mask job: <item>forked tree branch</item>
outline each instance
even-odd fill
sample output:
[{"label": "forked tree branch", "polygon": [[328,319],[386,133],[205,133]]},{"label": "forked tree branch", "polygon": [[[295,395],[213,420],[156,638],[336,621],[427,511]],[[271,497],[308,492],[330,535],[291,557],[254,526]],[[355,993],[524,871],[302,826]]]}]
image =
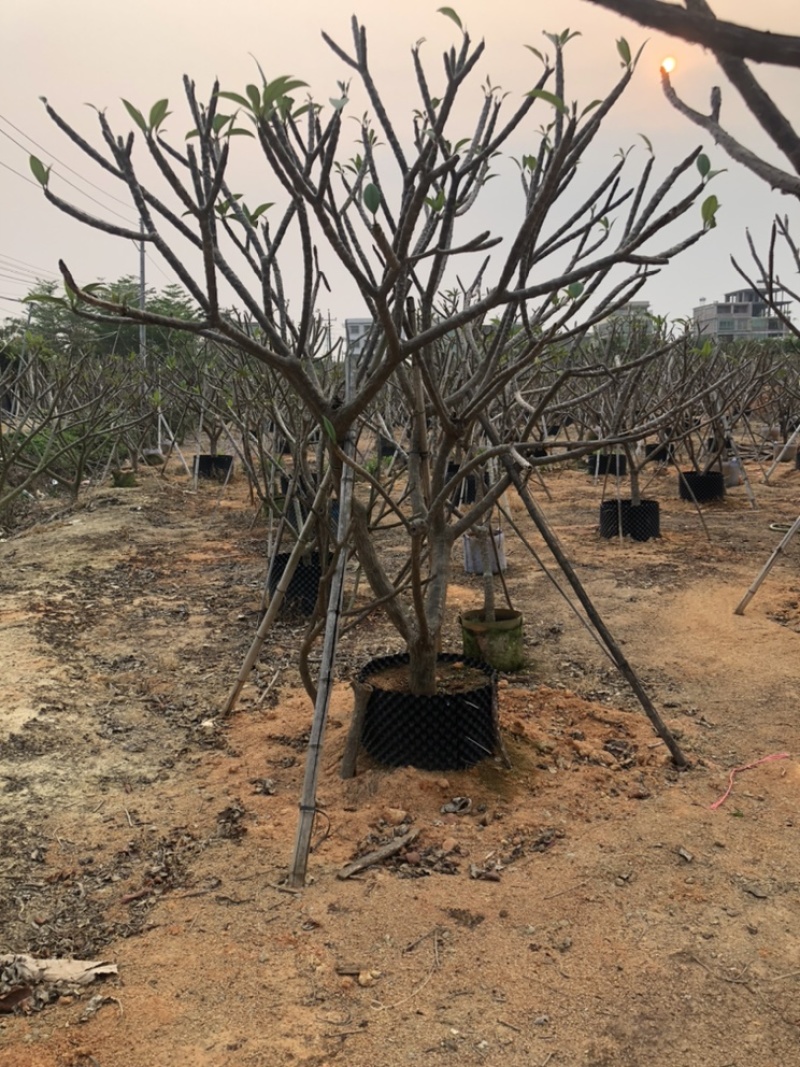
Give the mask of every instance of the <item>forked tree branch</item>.
[{"label": "forked tree branch", "polygon": [[723,52],[744,59],[790,67],[800,67],[800,37],[765,32],[686,10],[678,5],[657,0],[589,0],[597,5],[632,19],[640,24],[703,46],[717,53]]},{"label": "forked tree branch", "polygon": [[[792,125],[767,92],[753,75],[742,58],[716,50],[716,57],[721,67],[763,129],[789,160],[796,172],[800,174],[800,141]],[[685,0],[686,7],[691,12],[712,18],[716,17],[707,0]],[[715,91],[719,102],[719,89]]]},{"label": "forked tree branch", "polygon": [[661,75],[663,91],[667,99],[678,111],[700,127],[706,130],[731,158],[740,163],[772,187],[784,193],[800,197],[800,178],[786,172],[774,166],[743,145],[724,129],[712,115],[705,115],[688,106],[680,99],[672,86],[668,73],[662,68]]}]

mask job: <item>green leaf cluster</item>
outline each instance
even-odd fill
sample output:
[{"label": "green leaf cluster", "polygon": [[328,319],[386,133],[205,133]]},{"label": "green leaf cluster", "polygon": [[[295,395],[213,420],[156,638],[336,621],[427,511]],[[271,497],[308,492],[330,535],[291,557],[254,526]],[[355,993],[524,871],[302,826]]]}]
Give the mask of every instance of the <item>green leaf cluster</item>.
[{"label": "green leaf cluster", "polygon": [[151,108],[147,120],[142,112],[131,103],[123,98],[122,102],[135,124],[145,135],[150,136],[158,132],[166,118],[170,115],[168,98],[162,99],[156,102]]},{"label": "green leaf cluster", "polygon": [[51,170],[51,166],[45,166],[36,156],[30,155],[29,160],[30,168],[35,178],[43,188],[47,187]]},{"label": "green leaf cluster", "polygon": [[295,118],[306,111],[310,105],[305,105],[299,109],[293,111],[294,98],[290,94],[298,88],[306,87],[308,83],[288,75],[282,75],[269,82],[265,79],[261,88],[254,84],[246,85],[245,95],[228,91],[220,91],[218,97],[235,102],[257,120],[269,119],[277,113],[283,120],[292,114]]}]

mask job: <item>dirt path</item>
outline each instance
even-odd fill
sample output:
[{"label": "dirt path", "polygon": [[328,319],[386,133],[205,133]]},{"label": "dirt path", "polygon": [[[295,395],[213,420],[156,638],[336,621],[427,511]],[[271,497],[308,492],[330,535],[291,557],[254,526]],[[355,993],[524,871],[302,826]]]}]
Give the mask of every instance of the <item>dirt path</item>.
[{"label": "dirt path", "polygon": [[[751,510],[741,488],[704,512],[711,542],[690,506],[678,501],[674,475],[656,479],[647,492],[661,501],[662,539],[639,544],[600,540],[595,530],[601,489],[577,469],[551,473],[543,506],[597,605],[692,760],[692,771],[678,774],[621,678],[520,543],[508,536],[509,586],[525,617],[529,670],[501,681],[501,719],[514,770],[489,760],[468,774],[378,769],[362,756],[357,778],[341,783],[337,768],[351,709],[350,678],[360,661],[397,649],[390,631],[378,620],[345,637],[327,739],[309,887],[296,895],[279,888],[292,850],[310,709],[291,662],[303,626],[279,624],[233,718],[222,722],[217,713],[254,630],[264,570],[263,531],[253,527],[244,490],[188,492],[184,479],[147,476],[137,490],[103,490],[65,519],[0,544],[0,791],[0,951],[113,960],[120,974],[25,1017],[0,1015],[0,1067],[265,1067],[343,1063],[356,1067],[451,1063],[511,1067],[770,1067],[797,1062],[800,991],[798,636],[800,629],[800,544],[792,546],[741,619],[731,612],[780,536],[768,524],[795,519],[800,473],[786,468]],[[347,881],[336,874],[354,856],[410,828],[421,831],[412,851]],[[479,583],[455,567],[447,645],[458,649],[457,608],[479,603]],[[786,752],[737,776],[731,796],[715,811],[732,767]],[[441,807],[458,795],[472,799],[468,814],[444,814]],[[107,998],[85,1023],[80,1020],[94,994]],[[541,547],[516,501],[515,513],[538,552]]]}]

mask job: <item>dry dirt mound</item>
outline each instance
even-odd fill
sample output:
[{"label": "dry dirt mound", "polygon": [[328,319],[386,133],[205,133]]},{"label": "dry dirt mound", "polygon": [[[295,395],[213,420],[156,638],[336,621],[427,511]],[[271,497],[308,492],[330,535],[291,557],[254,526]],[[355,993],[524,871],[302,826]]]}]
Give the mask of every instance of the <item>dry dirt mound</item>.
[{"label": "dry dirt mound", "polygon": [[[376,767],[362,754],[356,779],[343,783],[337,773],[352,701],[348,682],[362,660],[397,650],[392,634],[380,620],[345,635],[328,728],[308,888],[293,894],[282,885],[294,837],[311,709],[292,664],[304,626],[289,619],[274,630],[235,715],[223,722],[218,711],[253,634],[264,574],[264,537],[253,524],[243,489],[188,491],[186,483],[149,476],[137,490],[102,490],[67,518],[1,544],[0,717],[0,952],[110,960],[120,974],[63,995],[37,1013],[1,1016],[0,1067],[263,1067],[286,1064],[380,1067],[431,1063],[605,1067],[770,1067],[797,1062],[800,973],[798,819],[798,545],[779,564],[742,619],[731,612],[776,542],[768,523],[792,521],[800,473],[785,471],[772,488],[756,487],[761,508],[753,512],[740,489],[704,513],[711,541],[668,477],[647,490],[662,502],[662,539],[641,544],[601,540],[595,532],[601,489],[578,470],[551,474],[543,505],[597,605],[694,763],[679,775],[616,671],[521,544],[508,536],[509,589],[526,618],[527,671],[501,681],[500,716],[512,770],[491,759],[468,772],[442,774]],[[337,875],[349,860],[407,835],[414,839],[384,863],[343,881]],[[446,639],[458,648],[457,608],[479,603],[479,582],[457,572]],[[785,752],[736,776],[728,799],[714,810],[734,767]],[[537,551],[542,549],[518,508],[514,512]]]}]

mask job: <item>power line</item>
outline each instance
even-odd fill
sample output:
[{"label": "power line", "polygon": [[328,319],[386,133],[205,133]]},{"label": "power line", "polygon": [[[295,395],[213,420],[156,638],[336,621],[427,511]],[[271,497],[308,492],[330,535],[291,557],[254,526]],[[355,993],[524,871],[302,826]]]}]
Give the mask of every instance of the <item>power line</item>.
[{"label": "power line", "polygon": [[57,276],[54,272],[11,256],[4,253],[0,253],[0,261],[4,260],[8,261],[10,265],[16,265],[34,272],[41,276],[41,273],[50,274],[55,277]]},{"label": "power line", "polygon": [[[105,211],[130,224],[131,220],[129,216],[127,217],[118,212],[114,209],[102,203],[95,197],[81,188],[57,171],[52,172],[64,183],[92,202],[98,205]],[[5,137],[24,152],[27,156],[31,156],[26,148],[4,130],[0,129],[0,135]],[[46,153],[49,155],[55,160],[51,153]],[[72,168],[67,167],[68,170],[72,170]],[[39,184],[33,181],[32,184]],[[67,165],[60,164],[62,167]],[[22,174],[18,176],[24,177]],[[46,152],[46,149],[41,149]],[[111,197],[116,200],[117,198]],[[13,169],[9,167],[8,169]]]},{"label": "power line", "polygon": [[[116,202],[125,207],[130,207],[128,203],[108,193],[99,186],[84,177],[73,168],[56,157],[51,151],[40,144],[0,113],[0,120],[4,122],[33,145],[49,155],[52,159],[86,184],[100,192],[106,197]],[[11,136],[6,133],[5,136]]]},{"label": "power line", "polygon": [[38,183],[22,174],[9,165],[0,160],[0,165],[11,172],[24,181],[38,188]]},{"label": "power line", "polygon": [[[71,167],[56,157],[47,149],[21,130],[0,113],[0,119],[59,164],[88,185],[96,189],[104,196],[124,206],[129,206],[118,198],[106,192],[94,183],[86,179]],[[57,174],[59,179],[100,207],[131,225],[134,221],[128,216],[124,216],[105,205],[70,181],[61,174]],[[28,183],[38,187],[38,183],[0,160],[0,165]],[[146,250],[145,254],[150,263],[170,282],[170,277],[156,260],[155,261]],[[28,155],[28,150],[23,145],[1,128],[0,133]]]},{"label": "power line", "polygon": [[11,263],[3,262],[0,258],[0,270],[24,279],[29,278],[37,279],[41,277],[39,273],[26,267],[21,267]]},{"label": "power line", "polygon": [[[130,216],[125,216],[118,211],[115,211],[113,207],[110,207],[106,204],[102,204],[96,197],[77,186],[74,181],[71,181],[62,174],[57,171],[53,171],[52,173],[67,185],[71,189],[73,189],[82,196],[85,196],[87,200],[91,201],[103,210],[115,215],[117,219],[121,219],[129,224],[130,224]],[[4,130],[0,130],[3,137],[6,137],[21,149],[23,153],[30,157],[30,154],[25,146],[20,144]],[[38,185],[38,182],[33,181],[31,185]],[[23,177],[23,175],[18,176]]]},{"label": "power line", "polygon": [[0,270],[21,278],[37,277],[36,273],[25,268],[21,268],[9,263],[0,262]]},{"label": "power line", "polygon": [[25,291],[26,295],[38,287],[36,283],[30,280],[20,279],[16,278],[0,273],[0,283],[5,288],[16,286],[20,286]]}]

